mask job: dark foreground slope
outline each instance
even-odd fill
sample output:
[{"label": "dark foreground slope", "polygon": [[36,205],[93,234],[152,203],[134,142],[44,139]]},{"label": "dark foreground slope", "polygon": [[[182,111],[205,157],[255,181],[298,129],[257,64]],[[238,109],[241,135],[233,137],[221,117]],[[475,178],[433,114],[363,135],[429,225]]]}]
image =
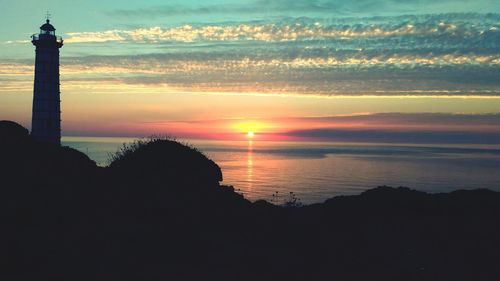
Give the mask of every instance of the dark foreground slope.
[{"label": "dark foreground slope", "polygon": [[298,208],[280,208],[262,201],[251,203],[228,187],[219,186],[222,175],[217,165],[195,150],[175,142],[164,140],[138,144],[125,151],[107,168],[100,168],[83,154],[72,149],[37,143],[31,139],[25,129],[12,122],[0,122],[0,280],[303,280],[498,280],[500,273],[500,193],[484,190],[458,191],[446,194],[428,194],[404,188],[379,187],[355,196],[334,197],[324,203]]}]

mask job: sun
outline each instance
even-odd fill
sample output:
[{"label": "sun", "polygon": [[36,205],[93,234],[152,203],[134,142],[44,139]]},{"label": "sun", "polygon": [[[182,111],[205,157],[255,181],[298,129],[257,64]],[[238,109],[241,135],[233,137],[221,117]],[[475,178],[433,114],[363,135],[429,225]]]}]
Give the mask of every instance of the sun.
[{"label": "sun", "polygon": [[247,133],[247,137],[249,138],[253,138],[255,135],[256,134],[252,131],[248,131]]}]

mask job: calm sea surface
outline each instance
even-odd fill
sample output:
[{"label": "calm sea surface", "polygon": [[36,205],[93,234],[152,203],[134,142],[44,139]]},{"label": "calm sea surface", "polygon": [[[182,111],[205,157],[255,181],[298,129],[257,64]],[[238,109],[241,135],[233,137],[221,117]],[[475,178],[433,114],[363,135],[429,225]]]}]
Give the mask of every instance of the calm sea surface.
[{"label": "calm sea surface", "polygon": [[[222,168],[225,184],[232,185],[251,200],[264,199],[280,203],[288,198],[291,191],[305,204],[320,202],[337,195],[358,194],[363,191],[380,185],[405,186],[415,189],[430,192],[445,192],[457,189],[474,188],[487,188],[500,191],[500,146],[440,145],[320,143],[302,142],[228,141],[203,141],[193,140],[188,142],[202,151]],[[114,152],[124,143],[130,142],[134,139],[110,138],[65,137],[62,144],[72,147],[85,153],[103,167],[108,164],[109,154]]]}]

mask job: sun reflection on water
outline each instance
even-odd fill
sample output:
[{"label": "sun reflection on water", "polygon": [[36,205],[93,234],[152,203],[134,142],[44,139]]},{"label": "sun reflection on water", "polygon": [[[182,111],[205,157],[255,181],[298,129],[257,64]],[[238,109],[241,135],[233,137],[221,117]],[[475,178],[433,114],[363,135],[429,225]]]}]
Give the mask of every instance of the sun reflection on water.
[{"label": "sun reflection on water", "polygon": [[247,161],[247,175],[248,187],[250,191],[253,189],[253,140],[249,139],[251,140],[248,140],[248,144]]}]

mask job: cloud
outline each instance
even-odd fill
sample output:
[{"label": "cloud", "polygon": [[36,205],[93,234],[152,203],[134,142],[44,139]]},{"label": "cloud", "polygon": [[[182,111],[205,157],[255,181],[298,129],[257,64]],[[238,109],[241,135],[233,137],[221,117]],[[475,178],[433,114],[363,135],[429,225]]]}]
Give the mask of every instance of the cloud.
[{"label": "cloud", "polygon": [[106,13],[109,15],[128,18],[133,17],[142,17],[146,16],[151,17],[179,16],[186,15],[226,14],[233,13],[254,14],[258,13],[279,12],[325,13],[334,11],[339,12],[338,8],[341,4],[334,3],[338,1],[317,1],[319,0],[297,1],[275,0],[274,1],[256,0],[243,3],[204,5],[191,6],[185,5],[166,5],[135,9],[117,9]]},{"label": "cloud", "polygon": [[[403,113],[393,112],[395,113],[359,114],[302,118],[302,120],[314,123],[327,124],[348,124],[352,127],[372,127],[381,128],[379,127],[403,128],[407,129],[412,128],[422,128],[438,130],[456,130],[459,128],[476,131],[497,130],[500,132],[500,114],[469,114],[429,113]],[[300,121],[291,119],[291,121]]]},{"label": "cloud", "polygon": [[420,39],[431,44],[438,39],[440,42],[457,44],[459,40],[472,40],[481,47],[500,43],[499,27],[500,16],[492,15],[453,15],[430,16],[393,17],[359,20],[327,20],[303,18],[276,22],[244,22],[225,24],[186,25],[164,28],[159,26],[126,30],[109,30],[97,32],[74,32],[66,34],[65,43],[114,42],[158,43],[175,41],[179,42],[216,41],[252,41],[275,42],[304,41],[321,40],[324,44],[333,39],[353,39],[358,40],[374,38],[386,38],[403,37],[410,39],[410,43],[421,43]]},{"label": "cloud", "polygon": [[430,143],[437,144],[441,143],[454,144],[498,144],[500,141],[500,133],[496,132],[480,133],[475,132],[449,131],[440,132],[436,131],[398,131],[369,129],[371,130],[363,129],[308,129],[292,131],[285,135],[289,137],[325,140],[343,142],[372,142],[395,143]]},{"label": "cloud", "polygon": [[200,91],[286,93],[334,95],[343,94],[412,95],[498,95],[500,86],[497,78],[500,72],[500,34],[499,29],[500,15],[460,14],[446,14],[402,17],[380,17],[361,20],[353,19],[341,19],[321,20],[304,18],[267,22],[244,22],[220,25],[186,25],[167,28],[155,27],[97,32],[69,33],[65,42],[76,45],[72,48],[91,48],[96,51],[91,42],[102,47],[118,43],[121,49],[129,45],[151,53],[146,55],[120,56],[95,56],[62,59],[66,73],[77,73],[79,68],[87,74],[95,73],[123,75],[123,82],[131,84],[141,83],[151,85],[174,84]]},{"label": "cloud", "polygon": [[[304,18],[255,22],[242,22],[219,24],[195,24],[170,27],[157,26],[123,30],[108,30],[96,32],[73,32],[65,35],[66,46],[61,55],[61,78],[76,83],[95,83],[94,88],[104,87],[102,79],[127,86],[133,85],[154,89],[166,88],[189,92],[238,93],[332,96],[336,95],[419,96],[481,96],[500,97],[500,30],[500,14],[443,14],[394,17],[327,19]],[[6,60],[0,63],[0,81],[11,81],[33,79],[32,60]]]},{"label": "cloud", "polygon": [[[249,127],[254,127],[261,139],[277,140],[276,139],[352,142],[416,143],[429,143],[490,144],[498,144],[500,140],[500,114],[456,114],[434,113],[380,113],[376,114],[356,114],[345,116],[306,117],[276,118],[267,118],[248,120],[231,119],[199,120],[195,121],[189,120],[150,122],[143,125],[149,128],[169,128],[179,135],[187,134],[192,137],[193,132],[208,131],[215,132],[220,136],[227,136],[237,134],[248,129],[241,129],[238,124],[250,123]],[[236,133],[232,128],[238,128]],[[197,137],[203,137],[202,133]]]},{"label": "cloud", "polygon": [[[498,144],[500,140],[500,114],[458,114],[436,113],[384,113],[372,114],[366,113],[343,116],[271,118],[248,119],[226,119],[172,120],[159,118],[138,123],[131,127],[128,123],[117,124],[105,129],[106,133],[112,132],[117,135],[124,135],[157,132],[161,132],[167,129],[172,133],[180,137],[197,138],[213,138],[240,139],[242,133],[252,130],[256,131],[259,140],[302,140],[348,142],[416,143]],[[494,153],[499,154],[500,150],[496,149]],[[484,149],[483,153],[490,153]],[[454,150],[448,147],[449,151]]]},{"label": "cloud", "polygon": [[500,114],[487,114],[483,115],[463,114],[417,113],[411,114],[393,113],[325,117],[308,119],[302,122],[316,124],[316,128],[308,129],[297,129],[289,131],[283,134],[292,138],[304,138],[320,140],[342,141],[378,142],[401,143],[451,143],[496,144],[500,142]]},{"label": "cloud", "polygon": [[[493,59],[486,63],[482,56],[464,55],[425,56],[413,55],[403,55],[368,57],[363,56],[300,58],[263,58],[224,54],[198,53],[191,56],[187,54],[155,54],[139,56],[116,56],[62,57],[61,62],[61,78],[64,84],[85,81],[96,90],[103,87],[102,78],[124,85],[141,85],[152,88],[166,86],[189,92],[215,92],[314,95],[400,95],[423,96],[439,95],[446,96],[500,96],[500,83],[497,79],[500,69]],[[0,81],[8,81],[31,80],[33,76],[32,61],[24,63],[0,63]]]},{"label": "cloud", "polygon": [[262,14],[295,15],[299,13],[302,15],[314,14],[343,15],[367,15],[365,14],[394,15],[408,13],[434,13],[439,10],[441,13],[452,12],[499,12],[498,6],[487,0],[478,0],[473,2],[464,0],[445,0],[437,2],[430,0],[413,1],[399,0],[360,0],[356,1],[334,0],[297,0],[293,1],[285,0],[254,0],[252,1],[243,1],[230,3],[206,5],[184,5],[174,4],[135,9],[118,9],[106,12],[111,16],[127,18],[135,17],[139,18],[176,17],[194,15],[192,16],[209,15],[249,15]]}]

